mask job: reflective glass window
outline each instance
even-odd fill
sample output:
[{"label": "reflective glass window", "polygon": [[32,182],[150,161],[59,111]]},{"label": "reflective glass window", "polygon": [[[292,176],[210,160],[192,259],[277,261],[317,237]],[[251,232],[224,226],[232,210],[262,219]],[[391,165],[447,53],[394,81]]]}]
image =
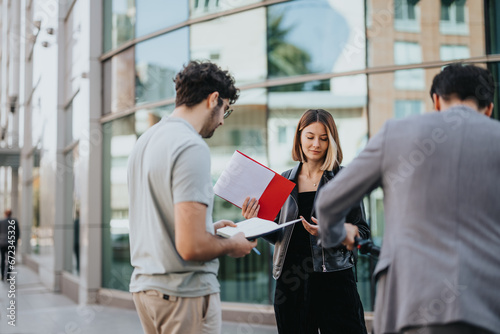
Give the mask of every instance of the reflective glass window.
[{"label": "reflective glass window", "polygon": [[441,0],[440,30],[443,34],[460,35],[468,35],[469,31],[467,23],[467,19],[466,0]]},{"label": "reflective glass window", "polygon": [[157,31],[184,21],[188,19],[188,0],[148,0],[146,1],[137,1],[136,4],[137,17],[136,28],[136,37],[140,37],[147,34]]},{"label": "reflective glass window", "polygon": [[189,0],[190,10],[190,17],[198,17],[236,8],[245,6],[263,1],[261,0]]},{"label": "reflective glass window", "polygon": [[188,47],[189,39],[189,29],[187,27],[171,32],[137,44],[135,48],[135,69],[136,73],[135,82],[135,95],[137,104],[157,101],[174,97],[175,95],[175,88],[173,80],[175,76],[189,60],[189,51]]},{"label": "reflective glass window", "polygon": [[103,114],[121,111],[134,107],[135,103],[135,95],[136,75],[134,65],[134,46],[114,56],[103,64]]},{"label": "reflective glass window", "polygon": [[[274,5],[268,7],[268,74],[269,78],[293,76],[314,73],[342,72],[365,68],[365,49],[364,4],[360,1],[353,2],[341,1],[313,0],[297,0]],[[307,90],[311,85],[297,85],[293,90]],[[322,86],[313,85],[315,90],[329,90],[328,85]]]},{"label": "reflective glass window", "polygon": [[66,240],[65,247],[67,247],[64,254],[63,265],[64,270],[74,274],[78,275],[80,271],[80,211],[81,195],[79,171],[80,167],[79,150],[79,145],[76,146],[64,155],[64,165],[65,171],[63,174],[65,186],[64,190],[67,197],[65,197],[65,217],[64,240]]},{"label": "reflective glass window", "polygon": [[[422,62],[422,54],[421,47],[418,43],[398,41],[394,43],[394,57],[396,65],[402,65],[418,63]],[[402,70],[395,72],[395,77],[394,84],[395,88],[403,90],[419,90],[423,89],[425,85],[424,80],[424,70],[420,69],[412,69],[410,70]]]},{"label": "reflective glass window", "polygon": [[31,234],[32,236],[30,240],[31,253],[36,254],[40,254],[40,248],[43,244],[42,235],[40,229],[40,220],[41,216],[40,211],[40,176],[39,172],[40,168],[34,164],[33,171],[33,184],[32,182],[33,190],[33,221],[31,227]]},{"label": "reflective glass window", "polygon": [[103,50],[106,52],[116,48],[126,42],[134,38],[135,24],[135,0],[104,0],[104,27]]},{"label": "reflective glass window", "polygon": [[470,57],[470,51],[467,45],[442,45],[440,48],[440,56],[441,60],[446,60],[465,59]]},{"label": "reflective glass window", "polygon": [[[485,28],[489,33],[489,37],[487,41],[488,45],[488,53],[493,54],[500,53],[500,3],[493,1],[487,1],[487,6],[485,9],[485,13],[487,14],[488,24]],[[471,20],[475,19],[471,15]]]},{"label": "reflective glass window", "polygon": [[421,59],[415,62],[431,62],[441,60],[441,45],[464,45],[470,50],[470,57],[480,57],[486,54],[484,30],[485,20],[484,1],[452,1],[444,0],[440,1],[428,0],[397,0],[393,2],[389,2],[382,0],[366,0],[368,9],[366,18],[367,26],[368,63],[370,67],[391,66],[399,63],[393,51],[396,43],[414,43],[420,45],[420,52],[416,53]]},{"label": "reflective glass window", "polygon": [[424,102],[419,100],[397,100],[395,101],[394,110],[394,118],[404,118],[409,116],[416,115],[420,114],[424,112]]},{"label": "reflective glass window", "polygon": [[227,16],[223,18],[195,24],[190,27],[190,56],[192,60],[209,60],[216,63],[224,69],[229,69],[231,73],[235,78],[237,85],[259,82],[265,80],[267,75],[266,66],[266,12],[265,8],[257,8],[257,9]]},{"label": "reflective glass window", "polygon": [[103,237],[102,241],[103,247],[102,275],[103,287],[128,291],[131,276],[133,269],[130,263],[128,208],[127,167],[128,158],[133,147],[138,138],[145,130],[158,122],[164,115],[169,114],[173,109],[173,105],[151,109],[145,109],[138,111],[134,114],[103,124]]},{"label": "reflective glass window", "polygon": [[82,181],[80,176],[81,164],[78,139],[80,138],[82,124],[84,113],[81,109],[81,94],[77,94],[65,110],[64,115],[66,122],[65,131],[65,142],[67,146],[64,149],[64,158],[63,165],[58,168],[63,168],[62,179],[64,183],[64,221],[65,219],[64,238],[67,241],[63,259],[63,267],[65,271],[78,275],[80,271],[80,217],[81,190],[80,185]]},{"label": "reflective glass window", "polygon": [[[500,105],[500,85],[497,84],[495,87],[494,106],[493,111],[492,118],[499,120],[500,120],[500,115],[499,108],[496,106]],[[489,69],[492,73],[494,80],[496,83],[500,82],[500,68],[499,63],[489,63],[488,66]]]},{"label": "reflective glass window", "polygon": [[372,74],[368,75],[369,91],[369,114],[370,136],[376,134],[387,120],[396,117],[404,117],[413,114],[422,113],[433,110],[433,104],[429,94],[434,76],[440,72],[441,67],[428,69],[419,69],[422,73],[422,78],[423,85],[422,89],[417,90],[409,89],[398,89],[391,84],[398,71],[378,74]]},{"label": "reflective glass window", "polygon": [[419,0],[394,0],[394,26],[397,31],[420,32],[420,6],[418,6]]},{"label": "reflective glass window", "polygon": [[303,113],[309,109],[323,109],[331,113],[335,120],[339,133],[344,159],[342,164],[347,165],[359,152],[365,145],[368,131],[367,124],[367,84],[365,75],[351,76],[329,79],[330,91],[312,91],[294,92],[278,89],[270,89],[268,93],[268,105],[270,114],[267,123],[268,149],[271,168],[280,173],[296,165],[291,156],[294,135],[298,121]]},{"label": "reflective glass window", "polygon": [[79,89],[82,71],[82,67],[84,67],[85,57],[84,46],[81,33],[83,21],[82,15],[77,15],[82,10],[80,7],[83,2],[76,1],[68,19],[64,22],[65,38],[65,71],[64,69],[65,77],[65,102]]}]

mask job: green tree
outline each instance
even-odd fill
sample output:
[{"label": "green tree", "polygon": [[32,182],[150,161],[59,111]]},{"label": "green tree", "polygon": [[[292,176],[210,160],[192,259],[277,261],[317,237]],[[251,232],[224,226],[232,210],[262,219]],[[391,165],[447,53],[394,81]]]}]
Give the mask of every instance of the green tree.
[{"label": "green tree", "polygon": [[[291,27],[283,27],[283,19],[284,15],[282,14],[273,17],[271,14],[268,20],[268,70],[269,78],[295,76],[310,73],[310,67],[311,57],[309,53],[297,46],[286,41],[286,37],[293,28]],[[270,88],[273,91],[299,91],[303,90],[304,83],[290,85]]]}]

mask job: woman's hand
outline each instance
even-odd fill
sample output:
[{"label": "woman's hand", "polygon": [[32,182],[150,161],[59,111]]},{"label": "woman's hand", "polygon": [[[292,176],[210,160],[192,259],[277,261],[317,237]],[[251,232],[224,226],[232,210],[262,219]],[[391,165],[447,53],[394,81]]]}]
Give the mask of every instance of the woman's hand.
[{"label": "woman's hand", "polygon": [[256,198],[253,198],[247,197],[244,202],[242,206],[242,214],[244,218],[249,219],[255,217],[257,217],[260,207]]},{"label": "woman's hand", "polygon": [[312,220],[316,225],[311,224],[305,220],[303,216],[300,216],[301,220],[302,218],[302,223],[307,232],[314,236],[318,236],[319,232],[318,222],[317,218],[311,217]]},{"label": "woman's hand", "polygon": [[217,232],[218,229],[227,226],[235,227],[237,226],[234,222],[227,220],[220,220],[213,224],[215,232]]}]

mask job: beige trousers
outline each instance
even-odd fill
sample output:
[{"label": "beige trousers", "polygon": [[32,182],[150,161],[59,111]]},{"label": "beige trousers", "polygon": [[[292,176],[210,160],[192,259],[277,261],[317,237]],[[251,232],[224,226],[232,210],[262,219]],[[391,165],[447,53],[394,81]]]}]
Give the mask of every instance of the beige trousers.
[{"label": "beige trousers", "polygon": [[219,334],[221,331],[221,306],[219,293],[209,295],[200,297],[180,297],[164,295],[156,290],[150,290],[133,293],[133,299],[145,334],[196,334]]}]

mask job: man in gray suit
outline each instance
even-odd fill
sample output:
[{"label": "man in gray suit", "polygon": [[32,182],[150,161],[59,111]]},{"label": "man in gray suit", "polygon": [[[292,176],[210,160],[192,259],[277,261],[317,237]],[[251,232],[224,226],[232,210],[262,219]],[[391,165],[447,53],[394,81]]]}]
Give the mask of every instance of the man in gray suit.
[{"label": "man in gray suit", "polygon": [[354,161],[320,192],[317,201],[321,239],[325,247],[334,247],[343,244],[352,249],[357,232],[354,226],[344,223],[344,218],[350,207],[380,185],[383,189],[386,227],[380,257],[374,273],[378,280],[374,326],[375,333],[500,333],[500,206],[497,202],[500,194],[500,123],[489,118],[493,107],[494,84],[491,73],[479,67],[454,64],[447,67],[434,78],[431,94],[437,112],[428,113],[397,120],[389,120]]}]

